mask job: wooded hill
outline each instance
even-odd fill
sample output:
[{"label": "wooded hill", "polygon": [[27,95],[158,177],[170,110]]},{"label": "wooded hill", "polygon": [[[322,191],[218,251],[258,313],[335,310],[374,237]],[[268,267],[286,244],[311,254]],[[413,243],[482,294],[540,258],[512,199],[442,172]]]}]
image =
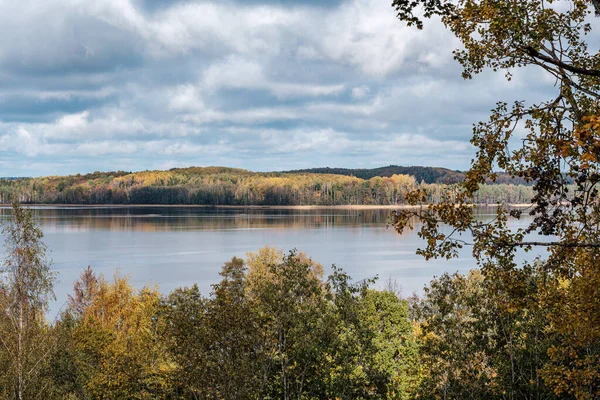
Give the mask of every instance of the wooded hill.
[{"label": "wooded hill", "polygon": [[[304,173],[333,174],[349,176],[354,176],[363,179],[370,179],[374,177],[389,177],[396,174],[413,176],[418,183],[424,183],[453,184],[462,182],[466,174],[461,171],[438,167],[410,166],[405,167],[403,166],[391,165],[389,166],[367,169],[358,169],[332,168],[326,167],[286,171],[283,173]],[[487,182],[490,184],[494,183],[499,184],[528,184],[524,179],[512,178],[507,174],[503,173],[499,173],[496,182]]]},{"label": "wooded hill", "polygon": [[[420,187],[428,191],[428,202],[437,202],[444,185],[423,183],[408,174],[390,174],[392,169],[383,169],[387,176],[362,177],[331,173],[301,172],[274,172],[262,173],[223,167],[191,167],[173,169],[166,171],[145,171],[132,173],[121,171],[46,177],[0,181],[0,203],[7,203],[14,199],[24,203],[75,204],[160,204],[243,205],[385,205],[404,204],[406,193]],[[485,203],[527,203],[533,195],[531,187],[518,185],[487,185],[481,189],[474,201]]]}]

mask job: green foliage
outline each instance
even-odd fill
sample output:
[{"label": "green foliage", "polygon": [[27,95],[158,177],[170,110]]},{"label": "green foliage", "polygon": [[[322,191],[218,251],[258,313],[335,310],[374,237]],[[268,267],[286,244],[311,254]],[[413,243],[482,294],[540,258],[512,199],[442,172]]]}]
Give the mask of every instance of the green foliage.
[{"label": "green foliage", "polygon": [[173,382],[173,392],[185,398],[189,397],[194,398],[206,392],[205,387],[202,383],[202,379],[207,373],[209,365],[206,359],[206,353],[210,342],[209,337],[209,330],[206,313],[206,301],[201,295],[198,288],[195,284],[190,288],[180,288],[170,293],[167,298],[163,300],[161,306],[159,331],[166,349],[171,356],[175,366],[170,375]]},{"label": "green foliage", "polygon": [[424,377],[419,390],[421,398],[484,398],[489,399],[554,398],[550,389],[543,384],[540,370],[548,361],[547,352],[552,341],[543,332],[548,322],[539,301],[543,291],[543,276],[536,269],[526,269],[521,271],[518,278],[528,287],[529,297],[521,298],[522,293],[514,293],[511,284],[507,287],[501,282],[486,280],[479,270],[473,270],[467,276],[446,274],[433,280],[425,292],[425,297],[416,305],[417,339],[419,343]]},{"label": "green foliage", "polygon": [[333,344],[333,350],[328,357],[329,367],[329,376],[328,381],[330,398],[393,399],[409,399],[414,392],[419,380],[418,362],[419,358],[411,324],[408,318],[408,306],[406,301],[399,299],[394,293],[369,289],[369,281],[358,285],[350,285],[348,276],[334,267],[334,273],[329,279],[329,284],[333,290],[334,309],[328,324],[334,328],[335,338]]},{"label": "green foliage", "polygon": [[41,312],[21,335],[28,361],[36,360],[35,375],[28,374],[23,397],[16,395],[14,357],[9,344],[19,343],[6,313],[0,314],[1,339],[14,338],[0,353],[0,362],[6,372],[0,375],[1,398],[28,398],[34,393],[43,393],[47,398],[94,399],[115,398],[216,399],[436,399],[459,398],[514,399],[597,398],[598,375],[598,291],[599,273],[592,260],[597,254],[587,249],[572,249],[573,265],[588,265],[579,275],[569,277],[540,261],[518,268],[505,268],[489,263],[465,276],[446,274],[432,281],[423,298],[404,300],[391,291],[373,290],[374,279],[352,284],[350,277],[334,265],[332,274],[324,281],[322,266],[298,251],[284,252],[268,247],[247,255],[247,262],[235,257],[221,268],[222,279],[205,298],[196,287],[177,289],[165,297],[149,286],[137,291],[124,277],[116,276],[111,283],[87,268],[76,282],[67,310],[53,326],[46,323]]},{"label": "green foliage", "polygon": [[289,399],[353,398],[360,399],[407,399],[416,386],[417,354],[406,302],[387,292],[379,292],[369,288],[371,281],[352,286],[349,277],[337,268],[327,282],[322,280],[322,266],[301,253],[293,251],[286,255],[272,248],[265,248],[248,255],[248,268],[243,260],[235,257],[224,265],[221,272],[222,280],[214,285],[210,297],[203,297],[196,286],[176,290],[160,300],[151,289],[134,290],[125,279],[117,277],[111,285],[87,270],[83,273],[69,307],[55,327],[59,345],[52,357],[52,374],[55,392],[59,397],[88,398],[150,398]]},{"label": "green foliage", "polygon": [[206,383],[208,396],[226,399],[245,399],[256,398],[258,393],[264,393],[263,386],[266,378],[261,374],[265,368],[264,362],[265,356],[264,327],[259,324],[258,317],[246,292],[247,280],[245,274],[245,266],[242,259],[235,257],[224,265],[221,272],[223,278],[219,284],[214,285],[211,299],[206,304],[206,329],[204,358],[207,368],[198,381]]}]

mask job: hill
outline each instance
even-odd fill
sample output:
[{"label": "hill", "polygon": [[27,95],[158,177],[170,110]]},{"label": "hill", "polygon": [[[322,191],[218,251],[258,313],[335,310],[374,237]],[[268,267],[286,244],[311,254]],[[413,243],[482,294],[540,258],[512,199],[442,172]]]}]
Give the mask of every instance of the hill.
[{"label": "hill", "polygon": [[[388,165],[390,166],[381,167],[370,169],[360,169],[330,168],[328,167],[283,171],[283,173],[306,173],[329,174],[352,176],[367,180],[376,177],[389,177],[393,175],[409,175],[415,178],[418,183],[422,182],[430,184],[436,183],[441,184],[450,184],[459,183],[465,178],[465,172],[461,171],[438,167],[408,166]],[[502,184],[527,184],[524,180],[511,177],[504,173],[498,173],[498,179],[493,183]]]},{"label": "hill", "polygon": [[[389,166],[375,169],[351,169],[321,168],[283,172],[254,172],[246,170],[222,167],[201,167],[175,168],[167,171],[115,172],[98,172],[65,176],[52,176],[11,180],[0,180],[0,203],[6,203],[15,198],[24,203],[69,204],[162,204],[245,205],[383,205],[404,204],[408,192],[420,186],[428,190],[428,203],[436,203],[445,183],[458,183],[465,174],[461,172],[442,168]],[[533,195],[532,186],[515,185],[510,181],[508,185],[482,185],[475,199],[475,203],[528,203]]]}]

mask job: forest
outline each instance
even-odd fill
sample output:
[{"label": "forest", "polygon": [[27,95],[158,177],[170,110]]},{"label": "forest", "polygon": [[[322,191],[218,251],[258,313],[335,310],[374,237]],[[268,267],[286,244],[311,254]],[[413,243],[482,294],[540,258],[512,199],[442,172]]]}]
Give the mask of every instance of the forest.
[{"label": "forest", "polygon": [[[461,183],[465,177],[465,172],[436,167],[408,166],[388,165],[390,166],[368,169],[357,169],[335,168],[316,168],[288,171],[285,173],[306,173],[329,174],[336,174],[349,176],[353,176],[367,180],[376,177],[389,177],[393,175],[409,175],[415,178],[417,182],[432,184],[432,183],[443,184],[454,184]],[[495,180],[488,180],[488,183],[508,184],[519,185],[527,185],[528,183],[524,178],[512,177],[506,173],[499,173]]]},{"label": "forest", "polygon": [[466,275],[446,274],[433,279],[420,295],[404,296],[397,282],[389,280],[376,290],[376,278],[355,282],[342,269],[332,265],[328,277],[323,266],[295,249],[287,253],[269,246],[230,260],[221,267],[221,280],[203,295],[195,284],[163,295],[156,286],[133,287],[126,276],[105,277],[89,267],[83,268],[66,305],[54,319],[47,315],[55,280],[41,231],[30,210],[15,203],[10,220],[4,225],[5,251],[0,279],[0,399],[154,399],[524,399],[595,398],[600,382],[594,362],[588,358],[575,359],[568,367],[564,363],[583,342],[597,336],[598,319],[582,319],[578,308],[571,308],[580,298],[598,290],[597,280],[573,278],[571,282],[544,272],[540,261],[514,271],[519,284],[489,278],[477,268]]},{"label": "forest", "polygon": [[[284,173],[257,173],[245,170],[220,167],[193,167],[164,171],[148,171],[133,173],[121,172],[98,172],[82,175],[58,176],[0,181],[0,203],[9,203],[14,199],[22,203],[39,204],[176,204],[199,205],[275,205],[282,206],[305,205],[397,205],[406,204],[406,194],[418,188],[424,188],[428,194],[427,202],[439,202],[441,194],[449,184],[419,182],[411,175],[395,174],[388,176],[376,176],[366,179],[347,175],[296,172]],[[534,194],[530,185],[503,184],[482,185],[475,198],[475,203],[489,204],[504,203],[529,203]]]}]

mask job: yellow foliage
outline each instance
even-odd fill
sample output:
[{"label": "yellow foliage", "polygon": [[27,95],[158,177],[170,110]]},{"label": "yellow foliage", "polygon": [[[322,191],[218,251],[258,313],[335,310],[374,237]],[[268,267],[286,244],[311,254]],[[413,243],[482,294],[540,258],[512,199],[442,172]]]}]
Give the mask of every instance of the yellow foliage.
[{"label": "yellow foliage", "polygon": [[600,350],[597,345],[600,341],[600,285],[600,272],[597,267],[597,255],[595,250],[577,249],[573,257],[573,261],[577,266],[578,273],[569,278],[557,278],[555,288],[548,290],[545,301],[553,308],[549,314],[551,323],[546,333],[561,338],[560,342],[552,346],[548,351],[550,362],[542,370],[545,383],[552,388],[558,396],[568,395],[577,399],[590,399],[597,398],[595,393],[590,388],[598,387],[600,380],[600,371],[598,367],[600,363]]},{"label": "yellow foliage", "polygon": [[[276,281],[277,277],[272,274],[269,270],[269,266],[278,264],[282,262],[286,253],[281,250],[271,247],[267,245],[256,252],[250,252],[246,253],[246,264],[248,268],[247,274],[248,284],[248,291],[253,292],[267,282],[272,281]],[[323,265],[311,259],[303,252],[299,252],[296,256],[301,262],[309,264],[315,277],[322,278],[324,273]]]},{"label": "yellow foliage", "polygon": [[278,249],[276,249],[267,245],[256,252],[248,252],[246,255],[246,262],[248,269],[247,273],[248,283],[248,289],[252,291],[264,283],[273,279],[273,277],[268,270],[268,266],[282,262],[284,256],[284,252]]},{"label": "yellow foliage", "polygon": [[83,386],[96,398],[143,398],[148,390],[158,391],[166,385],[165,379],[166,373],[173,370],[174,366],[166,357],[166,352],[159,347],[153,324],[158,311],[160,296],[157,288],[146,287],[137,291],[125,277],[116,275],[112,283],[108,283],[101,277],[91,303],[85,310],[79,323],[75,328],[73,334],[76,347],[82,355],[80,368],[85,371],[88,378]]}]

